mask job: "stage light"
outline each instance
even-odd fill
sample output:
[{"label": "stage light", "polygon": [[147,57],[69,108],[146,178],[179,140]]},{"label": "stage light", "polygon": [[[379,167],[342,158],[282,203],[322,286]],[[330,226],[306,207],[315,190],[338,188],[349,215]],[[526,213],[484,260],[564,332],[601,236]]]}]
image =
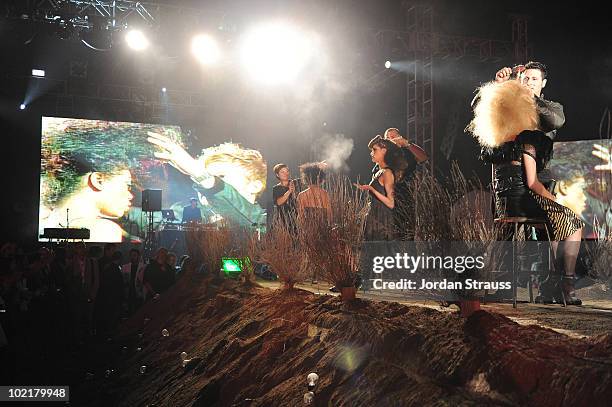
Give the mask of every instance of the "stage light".
[{"label": "stage light", "polygon": [[27,106],[23,103],[21,103],[19,108],[21,109],[19,110],[24,110],[26,107]]},{"label": "stage light", "polygon": [[39,77],[45,77],[45,71],[40,69],[32,69],[32,76]]},{"label": "stage light", "polygon": [[282,83],[288,83],[297,77],[314,54],[315,50],[315,40],[295,27],[280,23],[275,23],[256,27],[244,38],[241,49],[242,53],[242,61],[253,79],[267,84]]},{"label": "stage light", "polygon": [[220,50],[218,46],[216,41],[211,37],[207,35],[198,35],[193,38],[191,45],[191,50],[196,59],[203,65],[211,65],[215,63],[219,60],[220,56]]},{"label": "stage light", "polygon": [[132,30],[127,33],[125,38],[128,45],[132,49],[137,51],[141,51],[149,47],[149,42],[145,35],[141,31],[137,30]]},{"label": "stage light", "polygon": [[391,62],[387,60],[384,65],[387,69],[391,68]]},{"label": "stage light", "polygon": [[221,261],[221,268],[226,277],[231,278],[237,278],[242,271],[242,265],[248,258],[243,259],[237,258],[223,257]]}]

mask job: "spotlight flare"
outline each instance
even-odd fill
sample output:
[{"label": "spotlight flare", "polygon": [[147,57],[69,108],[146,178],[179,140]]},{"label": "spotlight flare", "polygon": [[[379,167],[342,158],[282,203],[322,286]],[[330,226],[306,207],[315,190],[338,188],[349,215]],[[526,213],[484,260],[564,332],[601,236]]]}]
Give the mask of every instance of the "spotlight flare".
[{"label": "spotlight flare", "polygon": [[253,79],[268,84],[288,83],[296,79],[311,59],[315,56],[316,42],[313,37],[295,27],[282,23],[275,23],[258,26],[252,29],[250,33],[246,36],[242,44],[242,61]]},{"label": "spotlight flare", "polygon": [[198,35],[192,39],[191,50],[196,59],[203,65],[212,65],[216,63],[220,58],[220,50],[218,45],[216,41],[211,37],[207,35]]},{"label": "spotlight flare", "polygon": [[125,38],[128,46],[134,50],[139,51],[146,50],[149,46],[149,42],[143,32],[139,30],[132,30],[127,33]]}]

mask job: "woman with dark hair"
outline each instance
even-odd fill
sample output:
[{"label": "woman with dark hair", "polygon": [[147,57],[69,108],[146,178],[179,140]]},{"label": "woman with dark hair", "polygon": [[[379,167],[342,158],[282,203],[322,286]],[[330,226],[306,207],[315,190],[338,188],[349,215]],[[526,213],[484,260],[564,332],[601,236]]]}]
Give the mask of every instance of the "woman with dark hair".
[{"label": "woman with dark hair", "polygon": [[302,181],[308,188],[298,194],[297,200],[298,214],[298,219],[302,222],[307,219],[320,219],[325,221],[330,225],[332,220],[332,211],[328,192],[321,188],[321,184],[324,182],[326,176],[324,163],[308,163],[300,166],[300,170]]},{"label": "woman with dark hair", "polygon": [[[511,80],[501,83],[492,82],[481,87],[478,93],[478,101],[474,109],[474,117],[467,130],[471,132],[483,148],[482,159],[493,164],[493,170],[496,212],[499,216],[540,218],[545,219],[552,236],[554,250],[557,251],[557,258],[562,258],[562,284],[558,284],[561,279],[549,277],[540,287],[539,302],[561,302],[564,297],[568,304],[580,305],[581,301],[575,297],[574,288],[575,267],[584,223],[571,209],[560,204],[557,200],[544,186],[538,178],[538,174],[546,165],[550,157],[550,141],[543,132],[538,131],[538,115],[533,95],[529,89],[516,80]],[[563,250],[557,250],[558,241],[563,241]]]},{"label": "woman with dark hair", "polygon": [[393,210],[396,204],[395,197],[395,183],[403,178],[407,164],[399,147],[378,135],[369,142],[370,154],[374,163],[378,164],[380,170],[373,175],[371,182],[367,185],[357,185],[359,189],[370,192],[371,198],[371,206],[366,220],[365,235],[366,240],[394,240],[398,235],[396,226],[394,221]]},{"label": "woman with dark hair", "polygon": [[[324,170],[326,166],[324,162],[319,163],[307,163],[300,166],[301,182],[308,188],[298,194],[297,199],[297,223],[299,230],[299,234],[309,241],[316,241],[322,237],[320,235],[330,231],[329,227],[332,223],[332,211],[330,199],[328,192],[321,187],[326,178],[326,174]],[[306,267],[312,267],[312,284],[316,283],[319,271],[315,265],[307,261],[303,266]]]}]

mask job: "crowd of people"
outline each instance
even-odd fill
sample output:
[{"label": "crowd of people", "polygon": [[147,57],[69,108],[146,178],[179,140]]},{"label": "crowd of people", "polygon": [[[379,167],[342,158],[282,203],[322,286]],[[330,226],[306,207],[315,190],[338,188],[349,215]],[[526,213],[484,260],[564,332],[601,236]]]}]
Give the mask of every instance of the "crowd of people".
[{"label": "crowd of people", "polygon": [[[41,247],[35,252],[27,253],[15,243],[8,242],[2,245],[0,251],[0,355],[2,360],[19,358],[21,354],[32,356],[38,354],[42,357],[47,353],[60,350],[68,352],[79,349],[84,344],[109,339],[117,330],[121,319],[129,317],[145,302],[156,298],[173,285],[177,277],[191,260],[185,255],[177,266],[177,256],[164,248],[158,249],[154,256],[146,262],[138,248],[132,248],[126,256],[119,251],[116,244],[110,243],[103,246],[86,246],[83,242]],[[11,376],[9,367],[3,373]],[[8,362],[5,366],[17,366]]]}]

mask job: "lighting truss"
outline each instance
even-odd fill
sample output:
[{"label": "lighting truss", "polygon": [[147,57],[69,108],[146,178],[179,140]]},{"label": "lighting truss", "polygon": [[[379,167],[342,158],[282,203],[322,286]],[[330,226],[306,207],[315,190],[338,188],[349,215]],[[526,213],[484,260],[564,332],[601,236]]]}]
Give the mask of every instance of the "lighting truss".
[{"label": "lighting truss", "polygon": [[153,25],[157,20],[147,8],[158,6],[153,3],[145,3],[137,1],[119,0],[39,0],[34,2],[28,2],[32,13],[23,13],[18,18],[27,19],[81,29],[91,29],[102,20],[103,28],[115,31],[121,30],[127,27],[129,18],[136,17],[149,25]]}]

